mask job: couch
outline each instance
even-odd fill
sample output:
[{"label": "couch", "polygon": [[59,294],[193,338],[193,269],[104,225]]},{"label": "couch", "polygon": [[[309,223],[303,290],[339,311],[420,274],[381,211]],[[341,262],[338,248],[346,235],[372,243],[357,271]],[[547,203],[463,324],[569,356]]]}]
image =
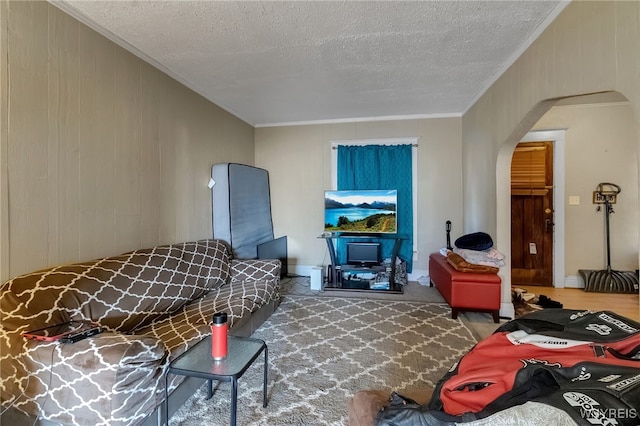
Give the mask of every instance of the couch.
[{"label": "couch", "polygon": [[[143,249],[116,256],[51,268],[18,276],[2,284],[0,291],[1,324],[0,329],[0,390],[3,414],[1,420],[14,424],[33,423],[35,417],[43,424],[123,425],[160,424],[164,391],[164,376],[168,363],[209,334],[214,312],[227,312],[231,335],[249,336],[279,305],[280,260],[233,260],[229,246],[221,240],[210,239]],[[71,320],[90,320],[101,325],[105,332],[74,343],[46,342],[22,338],[21,332]],[[203,382],[170,375],[170,413],[176,410]]]},{"label": "couch", "polygon": [[429,257],[429,271],[430,285],[435,286],[452,309],[452,318],[456,319],[459,311],[472,311],[487,312],[493,315],[494,324],[499,322],[501,279],[496,273],[476,272],[465,272],[455,269],[449,262],[446,257],[439,253],[432,253]]}]

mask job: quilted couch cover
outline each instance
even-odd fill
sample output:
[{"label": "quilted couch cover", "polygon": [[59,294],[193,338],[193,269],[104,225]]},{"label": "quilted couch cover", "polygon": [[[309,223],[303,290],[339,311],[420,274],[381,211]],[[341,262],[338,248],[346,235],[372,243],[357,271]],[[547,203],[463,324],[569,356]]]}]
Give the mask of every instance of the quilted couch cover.
[{"label": "quilted couch cover", "polygon": [[[280,260],[233,260],[227,244],[218,240],[203,240],[156,247],[82,263],[60,266],[19,276],[4,283],[0,289],[1,326],[0,331],[0,391],[4,408],[11,406],[25,413],[63,424],[128,425],[140,423],[162,402],[165,370],[169,362],[210,333],[210,322],[214,312],[223,311],[228,314],[230,326],[263,305],[279,298]],[[67,321],[72,319],[95,321],[105,328],[105,333],[71,344],[27,340],[21,336],[21,332]],[[179,376],[171,376],[170,392],[184,379]]]}]

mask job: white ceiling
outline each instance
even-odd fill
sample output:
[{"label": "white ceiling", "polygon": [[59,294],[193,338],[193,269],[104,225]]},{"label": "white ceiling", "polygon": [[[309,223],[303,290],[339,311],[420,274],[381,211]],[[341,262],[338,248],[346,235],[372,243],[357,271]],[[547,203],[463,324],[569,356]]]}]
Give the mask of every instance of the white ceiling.
[{"label": "white ceiling", "polygon": [[458,116],[465,112],[550,23],[569,2],[559,0],[475,1],[290,1],[278,2],[256,1],[121,1],[49,0],[54,4],[223,108],[256,127],[284,124],[417,117]]}]

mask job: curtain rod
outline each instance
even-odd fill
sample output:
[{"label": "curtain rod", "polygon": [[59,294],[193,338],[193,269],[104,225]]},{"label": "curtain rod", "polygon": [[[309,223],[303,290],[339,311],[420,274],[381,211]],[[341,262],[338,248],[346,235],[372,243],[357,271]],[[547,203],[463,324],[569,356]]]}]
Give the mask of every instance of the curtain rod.
[{"label": "curtain rod", "polygon": [[[410,144],[413,147],[419,147],[419,145],[417,144]],[[345,145],[348,146],[369,146],[367,145]],[[331,149],[335,149],[334,150],[338,148],[337,146],[332,146]],[[397,145],[386,145],[389,146],[398,146],[403,144],[399,144]],[[374,146],[379,144],[371,144],[374,145]],[[404,144],[404,145],[408,145],[409,144]]]}]

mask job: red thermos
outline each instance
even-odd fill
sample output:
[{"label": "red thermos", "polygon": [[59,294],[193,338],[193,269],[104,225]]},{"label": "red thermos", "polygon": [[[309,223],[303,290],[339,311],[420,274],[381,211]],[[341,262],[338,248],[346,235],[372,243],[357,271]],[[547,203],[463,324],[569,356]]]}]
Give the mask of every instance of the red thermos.
[{"label": "red thermos", "polygon": [[228,346],[228,333],[227,314],[223,312],[218,312],[213,315],[213,323],[211,327],[212,331],[212,356],[214,360],[222,360],[227,356]]}]

